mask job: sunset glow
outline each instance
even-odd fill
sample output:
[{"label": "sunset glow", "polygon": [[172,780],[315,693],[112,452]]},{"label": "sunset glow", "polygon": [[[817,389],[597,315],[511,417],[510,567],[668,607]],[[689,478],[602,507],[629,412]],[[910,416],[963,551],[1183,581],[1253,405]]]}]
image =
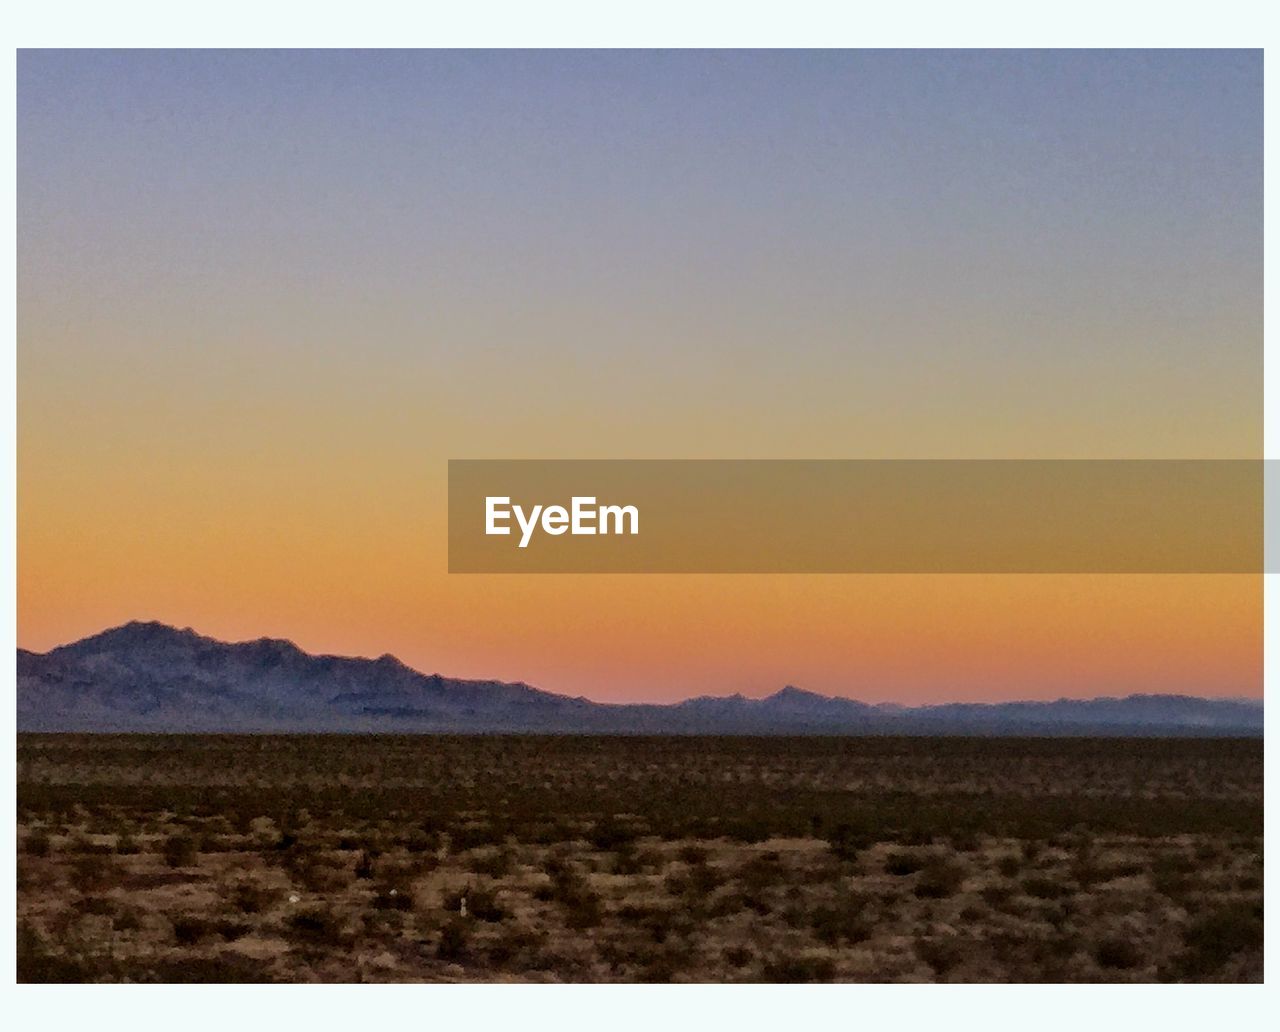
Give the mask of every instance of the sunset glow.
[{"label": "sunset glow", "polygon": [[59,53],[24,52],[18,60],[18,641],[38,652],[131,619],[156,619],[226,640],[284,636],[311,652],[396,656],[422,671],[518,681],[600,700],[673,700],[700,694],[764,695],[786,684],[874,701],[986,700],[1158,692],[1261,697],[1262,577],[1249,575],[448,575],[445,556],[448,458],[1252,458],[1262,453],[1262,59],[1259,53],[641,53]]}]

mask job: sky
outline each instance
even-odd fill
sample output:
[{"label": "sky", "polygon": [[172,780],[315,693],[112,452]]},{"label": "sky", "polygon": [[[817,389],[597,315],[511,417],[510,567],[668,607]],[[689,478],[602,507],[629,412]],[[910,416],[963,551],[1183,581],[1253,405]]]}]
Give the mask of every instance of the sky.
[{"label": "sky", "polygon": [[448,575],[445,463],[451,458],[1244,458],[1262,457],[1262,61],[1261,52],[25,52],[18,59],[18,639],[39,651],[132,619],[158,619],[222,638],[288,637],[310,651],[395,656],[426,672],[507,679],[604,700],[671,700],[698,694],[766,694],[786,684],[881,702],[1077,697],[1144,691],[1261,696],[1261,576],[948,576]]}]

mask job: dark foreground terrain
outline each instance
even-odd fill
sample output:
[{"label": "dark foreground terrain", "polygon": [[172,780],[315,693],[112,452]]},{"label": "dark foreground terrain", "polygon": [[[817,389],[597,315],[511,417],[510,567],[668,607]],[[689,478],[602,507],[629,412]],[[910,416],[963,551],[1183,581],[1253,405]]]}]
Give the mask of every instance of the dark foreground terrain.
[{"label": "dark foreground terrain", "polygon": [[25,981],[454,981],[458,980],[619,981],[1256,981],[1262,978],[1262,741],[1249,739],[763,738],[19,735],[18,748],[18,978]]}]

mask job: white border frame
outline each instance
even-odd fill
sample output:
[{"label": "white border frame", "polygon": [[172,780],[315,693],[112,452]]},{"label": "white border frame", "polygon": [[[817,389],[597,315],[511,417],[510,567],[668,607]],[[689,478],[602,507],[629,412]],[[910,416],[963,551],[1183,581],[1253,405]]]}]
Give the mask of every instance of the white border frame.
[{"label": "white border frame", "polygon": [[[625,5],[579,0],[432,5],[370,0],[360,5],[232,0],[207,5],[142,2],[25,4],[6,18],[4,172],[15,200],[15,47],[419,46],[1020,47],[1032,46],[1265,47],[1273,33],[1262,3],[1221,0],[1217,3],[1089,1],[1055,5],[1007,2],[929,3],[868,7],[804,0],[781,4],[653,0]],[[91,1028],[126,1032],[288,1028],[348,1030],[368,1025],[508,1026],[527,1032],[603,1027],[650,1032],[656,1020],[677,1021],[680,1027],[774,1028],[804,1021],[898,1029],[933,1026],[946,1032],[1038,1029],[1078,1032],[1082,1022],[1195,1031],[1224,1021],[1263,1027],[1264,1013],[1280,1013],[1273,988],[1280,977],[1280,946],[1266,950],[1266,986],[676,986],[496,986],[152,986],[14,986],[15,782],[4,793],[4,875],[0,981],[17,1028]],[[5,538],[0,646],[11,657],[16,646],[16,413],[6,409],[0,532]],[[1280,573],[1265,575],[1265,685],[1276,671],[1273,646],[1280,644]],[[9,293],[5,361],[0,367],[0,395],[16,406],[16,313]],[[16,763],[13,667],[5,667],[6,704],[0,711],[0,729],[10,779]],[[1277,90],[1269,76],[1266,83],[1266,187],[1275,194]],[[1280,367],[1271,358],[1270,331],[1263,342],[1267,400],[1280,398]],[[1268,762],[1265,783],[1267,824],[1274,829],[1280,778]],[[1280,414],[1266,407],[1265,455],[1280,456]],[[6,210],[10,245],[4,257],[13,281],[16,244],[15,207]],[[1274,262],[1266,263],[1266,298],[1276,297]],[[1274,237],[1271,209],[1267,210],[1267,257]],[[1277,925],[1268,899],[1267,941]]]}]

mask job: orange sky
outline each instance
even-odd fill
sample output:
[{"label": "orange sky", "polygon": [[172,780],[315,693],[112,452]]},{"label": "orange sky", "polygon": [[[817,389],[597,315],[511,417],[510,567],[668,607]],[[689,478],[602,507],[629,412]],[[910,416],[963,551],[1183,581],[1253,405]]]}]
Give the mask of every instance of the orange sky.
[{"label": "orange sky", "polygon": [[29,54],[18,60],[18,639],[39,651],[130,619],[155,618],[225,638],[284,636],[313,651],[397,656],[426,671],[525,680],[551,690],[628,700],[774,690],[784,684],[898,702],[1160,691],[1261,695],[1260,577],[448,576],[444,533],[448,458],[1252,458],[1261,454],[1261,57],[1241,53],[769,54]]},{"label": "orange sky", "polygon": [[220,504],[220,490],[200,477],[180,487],[153,469],[153,490],[135,495],[113,486],[75,503],[29,485],[21,496],[20,636],[23,646],[40,649],[132,618],[155,618],[234,640],[267,635],[289,637],[308,650],[371,655],[391,652],[424,671],[529,681],[547,689],[608,699],[673,699],[701,693],[765,693],[787,683],[874,700],[918,701],[1160,691],[1256,695],[1261,683],[1261,577],[1239,575],[877,576],[447,575],[441,514],[430,506],[386,505],[355,496],[327,504],[301,487],[269,496],[239,494],[239,505]]}]

